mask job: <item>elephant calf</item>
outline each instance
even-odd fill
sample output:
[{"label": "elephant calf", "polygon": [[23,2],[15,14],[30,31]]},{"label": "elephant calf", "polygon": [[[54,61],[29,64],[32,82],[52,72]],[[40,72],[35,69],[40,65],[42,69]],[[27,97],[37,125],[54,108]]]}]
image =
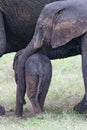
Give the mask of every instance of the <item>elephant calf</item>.
[{"label": "elephant calf", "polygon": [[[37,54],[34,54],[27,59],[25,66],[25,78],[24,76],[25,84],[25,89],[24,94],[27,89],[27,94],[31,102],[34,112],[34,114],[38,114],[42,112],[43,112],[43,108],[45,99],[47,94],[51,79],[52,73],[52,68],[51,63],[48,57],[46,57],[46,56],[39,53],[35,53]],[[17,85],[16,106],[16,115],[18,116],[22,116],[23,110],[23,104],[20,103],[19,97],[20,97],[18,81],[18,59],[22,52],[23,51],[19,51],[16,55],[14,59],[13,67],[15,72],[15,78]]]}]

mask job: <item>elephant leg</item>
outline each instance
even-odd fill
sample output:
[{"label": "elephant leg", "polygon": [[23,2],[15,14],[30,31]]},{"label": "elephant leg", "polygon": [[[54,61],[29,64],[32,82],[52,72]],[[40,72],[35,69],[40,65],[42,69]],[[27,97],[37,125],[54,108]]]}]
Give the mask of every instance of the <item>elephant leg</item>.
[{"label": "elephant leg", "polygon": [[5,113],[5,108],[0,105],[0,116],[4,115]]},{"label": "elephant leg", "polygon": [[43,110],[44,112],[43,106],[44,108],[45,96],[42,96],[45,94],[41,93],[39,95],[38,101],[39,100],[40,107],[43,113]]},{"label": "elephant leg", "polygon": [[31,102],[34,112],[34,114],[40,114],[42,112],[38,101],[37,89],[38,81],[38,79],[39,81],[38,76],[34,76],[30,75],[27,76],[26,74],[26,82],[27,94]]},{"label": "elephant leg", "polygon": [[[0,57],[5,53],[6,49],[6,38],[5,33],[4,22],[2,13],[0,11]],[[5,114],[5,110],[4,107],[0,106],[0,115],[4,115]]]},{"label": "elephant leg", "polygon": [[40,107],[42,112],[44,111],[44,104],[47,93],[48,92],[44,91],[40,93],[38,97]]},{"label": "elephant leg", "polygon": [[43,84],[42,82],[42,89],[40,93],[39,94],[38,98],[41,110],[44,111],[44,104],[45,100],[48,90],[49,86],[49,82],[47,81],[47,77],[45,81],[44,82]]},{"label": "elephant leg", "polygon": [[85,90],[85,94],[81,102],[77,104],[74,108],[74,109],[80,113],[85,114],[83,113],[87,113],[87,34],[86,32],[82,38],[82,49],[81,47],[82,51],[82,67],[83,75]]},{"label": "elephant leg", "polygon": [[19,98],[20,94],[19,91],[19,87],[17,85],[16,98],[16,108],[15,113],[17,117],[18,117],[22,116],[23,112],[23,104],[21,104]]},{"label": "elephant leg", "polygon": [[0,56],[1,56],[5,53],[6,49],[6,37],[5,33],[4,22],[2,13],[0,11]]},{"label": "elephant leg", "polygon": [[37,100],[34,98],[30,100],[34,111],[35,116],[37,114],[43,113],[42,112],[42,111],[39,104],[38,100]]}]

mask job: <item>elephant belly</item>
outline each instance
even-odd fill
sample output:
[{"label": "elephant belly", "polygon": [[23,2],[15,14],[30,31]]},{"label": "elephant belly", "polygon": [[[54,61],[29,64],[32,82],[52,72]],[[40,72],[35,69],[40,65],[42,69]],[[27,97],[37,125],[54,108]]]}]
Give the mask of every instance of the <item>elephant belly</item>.
[{"label": "elephant belly", "polygon": [[55,1],[57,0],[0,0],[0,11],[4,14],[6,26],[8,26],[8,27],[13,34],[18,37],[25,40],[26,38],[28,42],[30,39],[31,41],[31,38],[33,35],[34,30],[37,19],[43,7],[47,4],[51,2]]},{"label": "elephant belly", "polygon": [[9,30],[16,36],[19,38],[23,39],[27,39],[29,41],[30,38],[31,40],[31,37],[33,34],[35,26],[36,21],[38,17],[39,13],[41,9],[36,10],[37,6],[39,5],[35,4],[37,5],[32,5],[31,7],[32,2],[28,0],[23,1],[17,0],[13,1],[13,0],[6,1],[8,0],[4,0],[4,2],[2,1],[0,1],[0,9],[4,15],[5,23],[7,27],[8,25]]},{"label": "elephant belly", "polygon": [[29,12],[26,11],[26,15],[28,12],[28,15],[26,16],[24,16],[23,11],[21,14],[21,10],[17,16],[16,13],[12,14],[9,14],[9,16],[7,15],[5,15],[5,23],[7,27],[8,25],[9,30],[16,36],[23,39],[26,39],[30,36],[28,35],[33,35],[34,30],[35,26],[35,22],[32,22],[32,19],[34,21],[32,17],[31,19],[31,15],[30,17]]},{"label": "elephant belly", "polygon": [[[35,26],[35,23],[31,23],[31,21],[30,20],[26,21],[28,20],[23,20],[23,21],[17,18],[10,18],[12,17],[8,18],[5,17],[5,22],[6,20],[5,25],[15,37],[19,39],[23,39],[24,41],[28,40],[26,41],[31,41],[28,39],[31,39],[33,35]],[[15,21],[12,21],[13,20]]]}]

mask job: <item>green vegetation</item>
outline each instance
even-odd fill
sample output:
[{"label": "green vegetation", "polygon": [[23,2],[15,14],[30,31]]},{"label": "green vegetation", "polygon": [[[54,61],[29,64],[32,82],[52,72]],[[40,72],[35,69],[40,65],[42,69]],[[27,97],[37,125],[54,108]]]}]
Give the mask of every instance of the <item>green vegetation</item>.
[{"label": "green vegetation", "polygon": [[2,117],[0,117],[0,130],[87,130],[87,122],[86,115],[81,115],[73,111],[73,109],[74,105],[78,103],[81,99],[84,93],[84,87],[82,78],[81,67],[81,57],[79,56],[74,57],[61,60],[58,60],[52,61],[53,67],[53,74],[52,81],[50,87],[49,92],[46,99],[45,106],[45,112],[41,115],[36,117],[32,117],[33,115],[31,105],[26,95],[27,104],[24,107],[24,113],[23,118],[16,118],[14,114],[15,106],[15,99],[16,85],[13,77],[14,75],[12,68],[12,64],[14,53],[12,54],[3,56],[0,60],[0,104],[4,105],[6,109],[6,115]]}]

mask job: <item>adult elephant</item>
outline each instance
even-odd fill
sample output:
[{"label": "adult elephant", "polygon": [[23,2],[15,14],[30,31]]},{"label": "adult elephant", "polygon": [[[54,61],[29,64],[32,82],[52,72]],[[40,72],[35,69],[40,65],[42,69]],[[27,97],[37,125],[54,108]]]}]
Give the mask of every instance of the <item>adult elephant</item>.
[{"label": "adult elephant", "polygon": [[[29,56],[37,51],[41,51],[44,50],[44,53],[49,56],[50,59],[58,58],[62,58],[67,57],[71,55],[75,55],[81,53],[82,57],[82,66],[83,74],[85,89],[85,93],[84,97],[80,103],[76,106],[75,105],[75,110],[80,111],[78,112],[83,113],[87,112],[87,0],[81,1],[83,0],[67,0],[63,0],[59,2],[54,2],[45,6],[40,15],[39,19],[38,19],[34,35],[31,41],[27,47],[25,49],[22,55],[20,56],[19,61],[19,82],[20,102],[23,103],[24,103],[24,79],[23,81],[24,73],[24,65],[26,61],[26,60]],[[48,47],[48,51],[47,49]]]},{"label": "adult elephant", "polygon": [[[15,52],[21,49],[26,47],[29,42],[30,42],[33,35],[37,19],[40,13],[42,8],[47,4],[51,2],[55,1],[57,0],[0,0],[0,56],[2,56],[4,54],[12,52]],[[0,114],[1,116],[4,112],[4,110],[2,106],[0,106]],[[47,51],[48,52],[51,50]]]}]

